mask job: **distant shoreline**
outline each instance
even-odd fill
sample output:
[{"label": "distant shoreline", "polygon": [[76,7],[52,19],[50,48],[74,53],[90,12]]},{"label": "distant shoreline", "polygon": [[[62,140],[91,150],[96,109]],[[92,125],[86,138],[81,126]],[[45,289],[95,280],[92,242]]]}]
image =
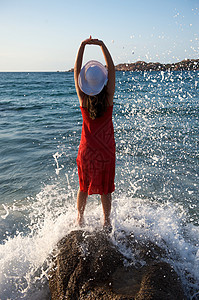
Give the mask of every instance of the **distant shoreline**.
[{"label": "distant shoreline", "polygon": [[[168,64],[162,64],[158,62],[154,63],[155,62],[150,62],[148,63],[144,61],[138,61],[134,63],[121,63],[115,66],[115,70],[118,71],[124,71],[122,72],[129,71],[169,71],[194,70],[199,70],[199,59],[186,59],[180,62]],[[67,71],[68,72],[73,72],[74,70],[73,68]]]}]

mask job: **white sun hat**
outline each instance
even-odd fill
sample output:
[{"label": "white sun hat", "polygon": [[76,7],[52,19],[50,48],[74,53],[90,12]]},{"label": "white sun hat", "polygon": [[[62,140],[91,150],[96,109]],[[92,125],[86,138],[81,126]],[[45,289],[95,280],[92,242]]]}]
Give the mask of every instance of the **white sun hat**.
[{"label": "white sun hat", "polygon": [[92,61],[87,62],[81,70],[78,79],[78,83],[81,90],[86,94],[91,96],[99,94],[107,83],[108,79],[108,72],[105,66],[104,66],[99,62],[94,60],[90,60]]}]

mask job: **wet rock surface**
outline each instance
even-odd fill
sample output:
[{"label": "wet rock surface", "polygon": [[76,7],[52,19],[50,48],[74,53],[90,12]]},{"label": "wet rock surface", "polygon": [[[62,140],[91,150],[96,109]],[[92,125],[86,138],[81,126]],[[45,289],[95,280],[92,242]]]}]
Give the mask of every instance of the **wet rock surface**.
[{"label": "wet rock surface", "polygon": [[54,265],[49,274],[49,284],[52,300],[67,299],[71,300],[80,299],[87,299],[91,300],[96,299],[118,299],[122,300],[126,299],[145,300],[151,299],[164,300],[177,300],[186,299],[179,279],[172,266],[160,260],[164,254],[162,250],[151,242],[141,243],[135,240],[133,234],[126,236],[125,241],[121,239],[120,244],[124,243],[130,247],[135,251],[136,264],[131,262],[130,260],[122,255],[106,233],[102,232],[93,232],[91,233],[79,230],[71,232],[59,242],[54,261]]}]

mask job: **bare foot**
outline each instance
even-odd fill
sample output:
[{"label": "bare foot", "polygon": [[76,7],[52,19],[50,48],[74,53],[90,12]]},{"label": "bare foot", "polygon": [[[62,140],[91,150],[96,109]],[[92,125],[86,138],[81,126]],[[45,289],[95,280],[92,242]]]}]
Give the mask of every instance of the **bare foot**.
[{"label": "bare foot", "polygon": [[84,217],[82,216],[78,216],[77,219],[77,224],[81,227],[83,227],[85,222],[84,221]]},{"label": "bare foot", "polygon": [[107,227],[111,226],[111,224],[110,217],[105,217],[104,220],[104,225],[102,226]]},{"label": "bare foot", "polygon": [[104,221],[103,229],[105,232],[107,234],[112,232],[112,226],[110,222],[110,219]]}]

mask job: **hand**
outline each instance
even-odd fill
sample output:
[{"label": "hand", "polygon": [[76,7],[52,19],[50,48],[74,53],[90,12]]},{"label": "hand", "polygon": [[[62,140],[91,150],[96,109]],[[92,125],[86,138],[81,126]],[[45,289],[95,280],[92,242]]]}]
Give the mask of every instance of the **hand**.
[{"label": "hand", "polygon": [[103,41],[96,39],[92,39],[90,35],[89,39],[84,40],[82,43],[83,46],[84,44],[84,46],[88,44],[93,45],[97,45],[102,46],[103,45]]},{"label": "hand", "polygon": [[87,39],[81,42],[83,43],[81,43],[84,47],[87,43],[88,45],[92,39],[90,34],[90,37]]},{"label": "hand", "polygon": [[103,45],[103,41],[102,40],[94,39],[90,39],[89,44],[97,45],[102,46]]}]

